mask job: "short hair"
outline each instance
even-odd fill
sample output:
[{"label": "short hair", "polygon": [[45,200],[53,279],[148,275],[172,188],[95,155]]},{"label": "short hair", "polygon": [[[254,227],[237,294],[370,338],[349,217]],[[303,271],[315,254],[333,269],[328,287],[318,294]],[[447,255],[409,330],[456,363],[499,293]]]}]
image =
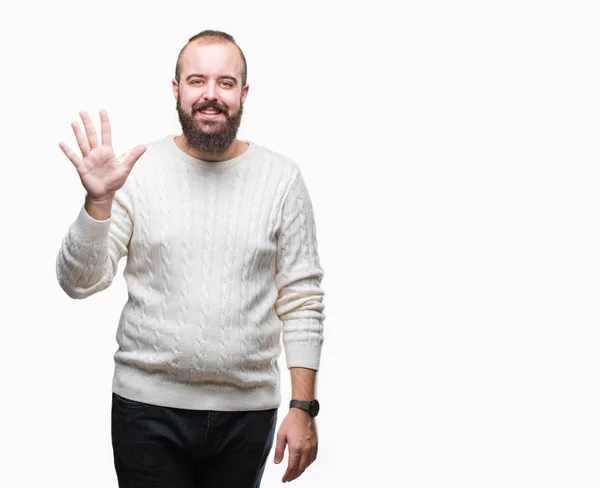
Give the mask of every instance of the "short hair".
[{"label": "short hair", "polygon": [[247,63],[244,54],[231,35],[222,31],[212,30],[205,30],[191,37],[183,48],[181,49],[177,58],[175,74],[175,78],[179,84],[180,80],[181,72],[181,60],[183,52],[188,45],[194,41],[198,40],[202,43],[210,44],[213,43],[226,43],[228,42],[234,44],[237,48],[240,54],[243,63],[242,76],[242,87],[246,85],[247,75]]}]

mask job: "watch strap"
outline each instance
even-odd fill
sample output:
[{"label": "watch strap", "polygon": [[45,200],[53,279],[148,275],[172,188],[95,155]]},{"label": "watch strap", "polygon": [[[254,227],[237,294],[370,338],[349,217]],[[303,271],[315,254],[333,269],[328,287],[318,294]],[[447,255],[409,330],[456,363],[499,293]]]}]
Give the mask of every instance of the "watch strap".
[{"label": "watch strap", "polygon": [[294,408],[299,408],[308,411],[310,411],[310,406],[311,402],[309,401],[295,400],[291,400],[290,403],[289,407],[291,408],[296,407]]},{"label": "watch strap", "polygon": [[290,402],[290,408],[298,408],[307,411],[311,417],[315,417],[318,415],[320,408],[318,400],[315,399],[311,401],[295,400],[292,399]]}]

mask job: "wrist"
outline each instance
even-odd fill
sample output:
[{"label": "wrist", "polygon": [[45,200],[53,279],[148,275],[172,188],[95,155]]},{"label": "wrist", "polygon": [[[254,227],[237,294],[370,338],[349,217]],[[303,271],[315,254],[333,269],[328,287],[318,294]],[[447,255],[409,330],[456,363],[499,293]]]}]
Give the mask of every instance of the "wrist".
[{"label": "wrist", "polygon": [[93,199],[87,195],[86,195],[84,207],[89,216],[95,219],[100,221],[107,220],[111,215],[112,206],[113,200],[113,195],[111,195],[101,199]]},{"label": "wrist", "polygon": [[295,418],[306,420],[313,420],[314,417],[307,411],[304,410],[296,407],[290,407],[289,410],[288,414]]},{"label": "wrist", "polygon": [[316,417],[318,414],[320,409],[320,405],[317,399],[314,399],[309,401],[305,401],[296,399],[292,399],[289,404],[290,410],[300,410],[312,417]]}]

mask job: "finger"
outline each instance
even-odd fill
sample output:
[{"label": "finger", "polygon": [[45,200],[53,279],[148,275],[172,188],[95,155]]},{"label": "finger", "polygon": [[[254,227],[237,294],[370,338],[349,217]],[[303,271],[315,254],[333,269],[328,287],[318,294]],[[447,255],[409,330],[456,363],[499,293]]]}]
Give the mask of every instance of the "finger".
[{"label": "finger", "polygon": [[316,459],[317,458],[318,450],[318,441],[311,450],[309,458],[309,462],[308,465],[312,464]]},{"label": "finger", "polygon": [[85,131],[89,142],[90,148],[93,149],[98,147],[98,142],[96,133],[92,122],[86,111],[81,111],[80,115],[84,124]]},{"label": "finger", "polygon": [[282,482],[290,481],[294,478],[292,477],[298,468],[300,459],[300,452],[297,450],[289,450],[289,454],[288,465],[287,469],[282,479]]},{"label": "finger", "polygon": [[59,146],[64,153],[67,157],[73,164],[77,169],[81,163],[81,160],[64,142],[60,141]]},{"label": "finger", "polygon": [[145,152],[147,148],[144,146],[137,146],[130,152],[123,162],[124,165],[127,172],[130,173],[134,165]]},{"label": "finger", "polygon": [[74,121],[71,125],[77,141],[79,147],[84,158],[89,154],[90,148],[87,140],[80,128],[78,122]]},{"label": "finger", "polygon": [[286,443],[286,439],[285,436],[282,436],[278,435],[277,438],[275,453],[274,460],[275,464],[279,464],[282,460],[284,455]]},{"label": "finger", "polygon": [[295,471],[291,474],[290,481],[292,481],[297,478],[301,476],[308,466],[309,462],[308,464],[309,453],[307,452],[303,453],[302,453],[299,459],[298,465]]},{"label": "finger", "polygon": [[104,110],[100,110],[101,129],[102,145],[112,146],[112,139],[110,123],[107,112]]}]

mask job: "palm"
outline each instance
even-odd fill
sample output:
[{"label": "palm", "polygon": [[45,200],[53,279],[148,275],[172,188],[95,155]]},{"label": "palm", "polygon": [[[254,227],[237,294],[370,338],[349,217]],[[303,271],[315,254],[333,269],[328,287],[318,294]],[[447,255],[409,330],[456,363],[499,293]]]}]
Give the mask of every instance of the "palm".
[{"label": "palm", "polygon": [[88,194],[92,198],[98,198],[115,192],[124,185],[128,175],[123,164],[115,157],[114,152],[111,146],[102,145],[91,150],[87,156],[77,168],[81,181]]},{"label": "palm", "polygon": [[85,129],[85,136],[75,121],[72,125],[83,159],[81,159],[62,142],[59,145],[63,151],[75,166],[85,189],[89,197],[94,200],[100,200],[111,196],[123,186],[134,164],[147,149],[143,146],[138,146],[132,150],[122,163],[115,156],[112,146],[110,123],[105,111],[100,112],[102,131],[102,144],[99,144],[93,125],[87,113],[81,111],[81,116]]}]

